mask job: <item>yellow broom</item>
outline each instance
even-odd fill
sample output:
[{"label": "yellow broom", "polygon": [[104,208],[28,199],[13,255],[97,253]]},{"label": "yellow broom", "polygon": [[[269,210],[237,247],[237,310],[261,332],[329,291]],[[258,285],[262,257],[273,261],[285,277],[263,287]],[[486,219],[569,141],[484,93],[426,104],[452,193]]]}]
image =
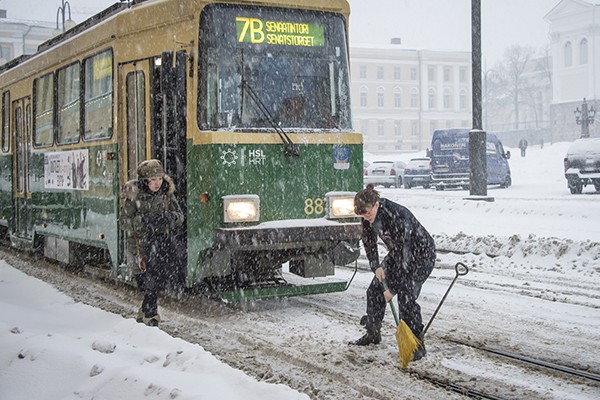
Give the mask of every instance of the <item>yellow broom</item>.
[{"label": "yellow broom", "polygon": [[[399,320],[393,301],[389,302],[391,310],[397,326],[395,334],[399,351],[399,359],[401,367],[404,368],[413,360],[414,353],[421,344],[421,340],[416,336],[413,333],[409,326],[403,320]],[[383,283],[385,290],[389,290],[385,281]]]},{"label": "yellow broom", "polygon": [[[405,368],[413,359],[414,353],[422,343],[420,339],[416,337],[408,326],[404,321],[399,319],[392,301],[390,301],[389,304],[397,326],[397,329],[395,334],[399,350],[401,368]],[[455,266],[455,276],[426,326],[421,334],[421,338],[423,338],[433,321],[449,293],[459,276],[465,276],[469,271],[468,267],[463,263],[459,262]],[[389,290],[386,283],[384,280],[383,285],[385,290]]]}]

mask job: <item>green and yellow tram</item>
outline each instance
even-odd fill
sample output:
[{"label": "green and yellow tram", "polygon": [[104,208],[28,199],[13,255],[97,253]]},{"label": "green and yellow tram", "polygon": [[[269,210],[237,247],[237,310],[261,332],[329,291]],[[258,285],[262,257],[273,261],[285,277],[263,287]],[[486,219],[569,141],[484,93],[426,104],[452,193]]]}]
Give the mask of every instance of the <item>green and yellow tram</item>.
[{"label": "green and yellow tram", "polygon": [[[176,260],[188,286],[207,285],[227,298],[282,296],[343,290],[346,282],[314,283],[312,278],[333,275],[336,267],[356,261],[360,226],[352,211],[353,194],[362,187],[362,135],[352,131],[351,119],[347,27],[349,10],[346,0],[266,0],[256,1],[150,0],[117,4],[40,46],[35,55],[21,57],[0,68],[0,92],[2,96],[2,147],[0,153],[0,225],[15,246],[43,246],[45,255],[68,263],[89,254],[106,258],[112,277],[129,280],[127,239],[119,226],[120,192],[123,183],[135,178],[137,164],[147,158],[160,158],[177,185],[179,199],[187,217],[185,229],[178,236],[182,260]],[[310,279],[294,286],[281,277],[284,263],[291,273]]]}]

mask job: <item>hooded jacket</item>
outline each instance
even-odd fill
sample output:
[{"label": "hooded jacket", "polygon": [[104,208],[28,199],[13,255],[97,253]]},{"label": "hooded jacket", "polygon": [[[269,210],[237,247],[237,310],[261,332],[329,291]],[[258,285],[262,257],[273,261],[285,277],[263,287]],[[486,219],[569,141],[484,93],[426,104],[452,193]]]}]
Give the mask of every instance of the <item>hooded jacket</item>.
[{"label": "hooded jacket", "polygon": [[366,254],[373,272],[380,266],[377,244],[378,237],[380,237],[388,249],[388,253],[383,260],[383,264],[392,264],[385,261],[389,258],[394,258],[393,263],[399,267],[399,271],[386,271],[386,275],[407,274],[419,274],[418,268],[424,268],[423,274],[429,275],[435,261],[435,244],[432,237],[407,208],[382,197],[379,201],[379,208],[373,224],[363,219],[362,224],[362,239]]},{"label": "hooded jacket", "polygon": [[[169,176],[165,175],[163,179],[163,183],[158,192],[152,193],[145,182],[141,180],[131,180],[124,184],[121,196],[124,200],[121,215],[122,228],[129,232],[130,238],[139,251],[143,251],[151,242],[160,241],[171,235],[172,230],[182,226],[184,221],[184,216],[175,196],[175,184]],[[166,216],[169,222],[158,229],[153,225],[157,220]]]}]

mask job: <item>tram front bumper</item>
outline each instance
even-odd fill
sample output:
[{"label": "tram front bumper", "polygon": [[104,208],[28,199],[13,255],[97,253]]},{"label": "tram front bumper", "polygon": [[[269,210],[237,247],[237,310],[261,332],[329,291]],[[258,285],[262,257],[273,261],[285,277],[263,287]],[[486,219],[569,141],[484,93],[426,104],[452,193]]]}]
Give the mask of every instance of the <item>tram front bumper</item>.
[{"label": "tram front bumper", "polygon": [[314,220],[291,220],[263,223],[258,225],[247,227],[223,228],[216,230],[216,243],[218,248],[227,248],[231,250],[272,250],[300,248],[310,246],[315,243],[330,243],[335,245],[340,242],[354,243],[360,241],[362,228],[359,222],[341,223],[323,219]]}]

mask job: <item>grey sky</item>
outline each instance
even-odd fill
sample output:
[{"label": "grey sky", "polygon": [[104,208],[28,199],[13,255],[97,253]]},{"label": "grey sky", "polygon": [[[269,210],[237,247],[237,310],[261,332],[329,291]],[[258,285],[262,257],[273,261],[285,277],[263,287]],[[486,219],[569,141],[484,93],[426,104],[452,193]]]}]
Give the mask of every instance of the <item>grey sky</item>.
[{"label": "grey sky", "polygon": [[[403,47],[436,50],[471,51],[471,0],[349,0],[351,5],[350,34],[351,43],[371,43],[388,44],[391,37],[401,37]],[[548,42],[549,24],[542,18],[561,0],[481,0],[482,28],[482,61],[490,67],[503,56],[504,50],[514,44],[526,45],[538,48],[544,47]]]},{"label": "grey sky", "polygon": [[[352,12],[350,22],[351,44],[388,44],[391,37],[401,37],[403,47],[421,49],[470,51],[471,33],[470,28],[471,22],[470,9],[472,0],[350,0]],[[542,18],[561,0],[481,0],[482,10],[482,45],[483,61],[489,68],[501,58],[505,49],[513,44],[529,45],[540,48],[547,44],[549,26]],[[56,22],[57,8],[61,5],[61,0],[0,0],[0,8],[7,9],[9,18]],[[80,22],[95,13],[117,2],[117,0],[69,0],[73,20]]]}]

